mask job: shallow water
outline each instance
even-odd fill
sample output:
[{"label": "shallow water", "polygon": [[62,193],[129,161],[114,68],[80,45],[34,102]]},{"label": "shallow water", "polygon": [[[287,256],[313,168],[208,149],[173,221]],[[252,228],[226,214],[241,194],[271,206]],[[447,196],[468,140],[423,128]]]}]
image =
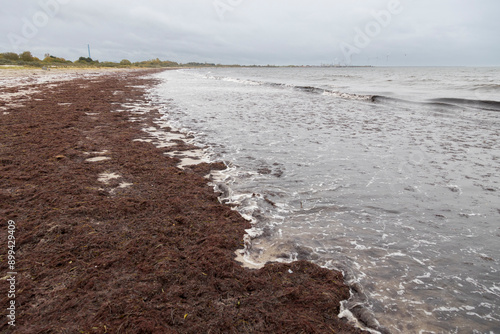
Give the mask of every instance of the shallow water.
[{"label": "shallow water", "polygon": [[200,144],[208,146],[213,160],[225,160],[231,167],[219,176],[221,182],[229,186],[227,201],[240,203],[240,213],[254,221],[253,240],[245,256],[249,263],[258,264],[270,260],[310,259],[323,266],[342,269],[358,291],[347,305],[363,304],[371,310],[381,325],[396,333],[500,333],[500,218],[500,104],[491,101],[500,101],[500,69],[433,68],[244,68],[167,71],[157,75],[164,80],[152,93],[164,107],[165,118],[174,126],[193,133]]}]

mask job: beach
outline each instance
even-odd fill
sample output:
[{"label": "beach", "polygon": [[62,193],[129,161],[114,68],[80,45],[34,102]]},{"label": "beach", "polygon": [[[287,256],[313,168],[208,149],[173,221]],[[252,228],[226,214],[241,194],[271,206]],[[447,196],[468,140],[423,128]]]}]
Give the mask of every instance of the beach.
[{"label": "beach", "polygon": [[[224,163],[188,165],[196,161],[199,148],[181,139],[183,135],[157,122],[160,117],[159,107],[148,99],[147,88],[158,83],[149,76],[160,70],[117,70],[113,71],[71,70],[0,70],[0,212],[3,226],[0,232],[2,243],[8,238],[7,221],[15,222],[15,299],[2,293],[1,306],[4,310],[15,300],[15,326],[9,325],[7,316],[1,317],[0,332],[5,333],[363,333],[338,317],[341,302],[351,296],[341,272],[328,270],[310,262],[270,263],[258,270],[247,269],[235,260],[235,252],[243,247],[244,234],[251,224],[230,206],[221,204],[207,177],[211,170],[225,169]],[[7,261],[1,260],[3,291],[7,291]],[[162,132],[169,142],[158,145],[157,131]],[[5,257],[7,247],[0,253]]]}]

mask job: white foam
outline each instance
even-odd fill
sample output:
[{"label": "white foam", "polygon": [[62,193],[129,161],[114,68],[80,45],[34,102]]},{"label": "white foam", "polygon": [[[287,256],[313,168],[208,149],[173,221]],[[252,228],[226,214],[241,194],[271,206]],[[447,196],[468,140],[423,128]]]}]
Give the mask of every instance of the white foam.
[{"label": "white foam", "polygon": [[403,253],[399,251],[397,252],[395,252],[387,254],[385,257],[405,257],[408,255]]},{"label": "white foam", "polygon": [[121,175],[115,173],[106,172],[104,173],[99,174],[98,179],[98,181],[103,183],[108,184],[111,180],[121,178]]},{"label": "white foam", "polygon": [[109,157],[103,156],[99,156],[97,157],[89,158],[84,161],[89,162],[100,162],[112,159]]},{"label": "white foam", "polygon": [[340,311],[338,315],[339,318],[344,318],[350,323],[356,327],[360,328],[373,334],[381,334],[381,332],[368,328],[361,323],[353,314],[348,308],[347,305],[348,301],[342,301],[341,304]]},{"label": "white foam", "polygon": [[456,307],[451,307],[441,306],[443,307],[434,308],[433,311],[446,312],[458,312],[460,309]]}]

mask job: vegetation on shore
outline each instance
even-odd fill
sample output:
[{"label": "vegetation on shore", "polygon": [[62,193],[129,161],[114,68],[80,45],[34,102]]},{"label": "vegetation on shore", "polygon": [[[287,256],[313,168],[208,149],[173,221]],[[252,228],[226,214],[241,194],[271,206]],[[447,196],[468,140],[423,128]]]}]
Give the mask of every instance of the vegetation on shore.
[{"label": "vegetation on shore", "polygon": [[4,65],[17,66],[24,66],[41,68],[60,67],[92,67],[115,68],[126,68],[130,67],[143,68],[157,68],[180,67],[193,67],[216,66],[220,66],[213,63],[203,63],[191,62],[184,64],[171,61],[164,61],[157,58],[150,60],[138,62],[132,62],[126,59],[124,59],[119,62],[104,61],[94,60],[89,57],[81,57],[77,60],[73,61],[47,54],[46,54],[42,60],[32,55],[31,51],[26,51],[19,54],[12,52],[0,53],[0,66]]}]

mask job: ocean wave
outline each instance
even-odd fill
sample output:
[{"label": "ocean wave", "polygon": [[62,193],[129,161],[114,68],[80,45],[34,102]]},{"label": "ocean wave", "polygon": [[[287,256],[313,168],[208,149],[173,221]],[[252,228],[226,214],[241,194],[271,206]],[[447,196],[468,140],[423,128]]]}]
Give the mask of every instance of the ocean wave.
[{"label": "ocean wave", "polygon": [[374,95],[370,98],[372,102],[385,103],[397,103],[414,104],[418,104],[426,106],[435,106],[449,108],[449,109],[464,108],[478,109],[482,110],[500,112],[500,103],[499,101],[475,99],[449,98],[435,98],[420,102],[379,95]]},{"label": "ocean wave", "polygon": [[[480,99],[468,99],[443,97],[430,99],[426,101],[413,101],[400,98],[381,95],[360,94],[356,93],[337,90],[328,89],[311,85],[298,85],[287,83],[273,82],[222,76],[216,76],[209,72],[203,76],[208,79],[232,82],[245,85],[258,86],[264,86],[282,89],[292,89],[304,93],[321,95],[350,100],[365,101],[383,103],[405,103],[429,105],[436,105],[441,107],[454,108],[468,108],[492,111],[500,111],[500,101],[497,101],[479,98]],[[496,84],[485,84],[474,87],[474,91],[481,91],[485,90],[489,92],[493,90],[500,90],[500,85]]]},{"label": "ocean wave", "polygon": [[283,88],[294,89],[306,93],[310,93],[315,94],[332,96],[344,99],[356,100],[373,101],[374,95],[367,95],[345,92],[330,90],[318,87],[310,86],[303,86],[284,83],[269,82],[246,79],[242,79],[219,76],[207,75],[205,77],[208,79],[219,80],[223,81],[256,86],[265,86],[277,88]]},{"label": "ocean wave", "polygon": [[480,109],[492,111],[500,111],[500,101],[484,100],[467,99],[455,98],[436,98],[431,100],[429,100],[435,103],[446,104],[453,106],[466,107],[477,109]]}]

